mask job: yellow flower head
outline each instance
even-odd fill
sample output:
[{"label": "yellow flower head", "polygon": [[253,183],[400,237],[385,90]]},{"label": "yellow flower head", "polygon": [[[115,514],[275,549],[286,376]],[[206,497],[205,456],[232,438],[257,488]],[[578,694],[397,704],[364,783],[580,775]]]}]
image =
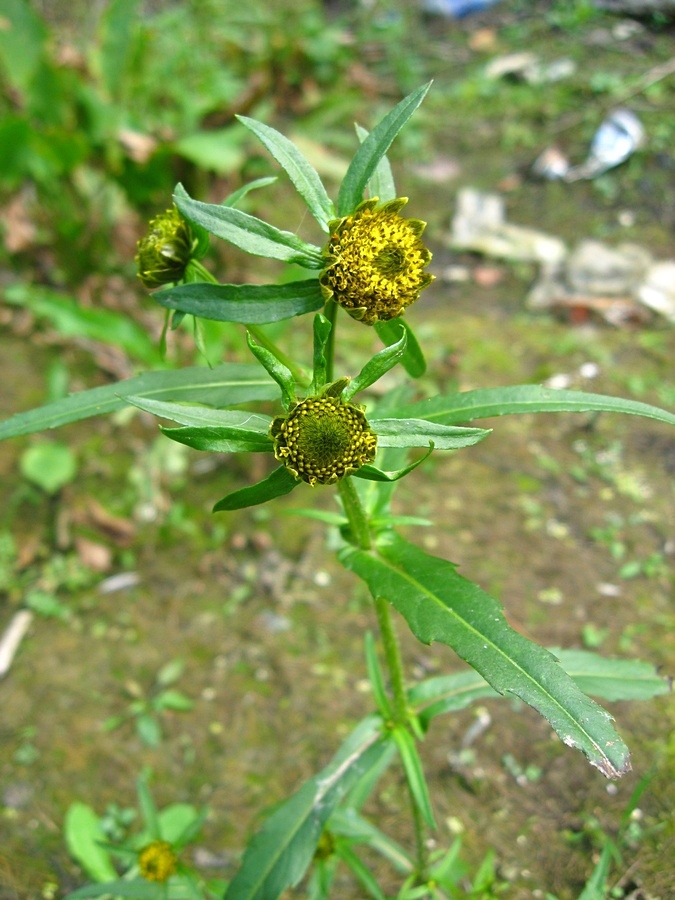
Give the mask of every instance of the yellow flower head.
[{"label": "yellow flower head", "polygon": [[351,316],[369,325],[401,316],[406,308],[417,300],[421,292],[434,278],[424,270],[431,260],[431,254],[420,238],[427,224],[417,219],[405,219],[398,214],[408,198],[398,198],[378,207],[378,198],[362,202],[353,214],[329,223],[330,236],[326,251],[327,265],[319,279],[325,299],[333,299],[346,309]]},{"label": "yellow flower head", "polygon": [[149,226],[149,231],[137,244],[136,259],[139,277],[145,287],[151,290],[166,284],[176,283],[184,277],[185,270],[192,256],[194,240],[191,228],[175,207],[151,219]]},{"label": "yellow flower head", "polygon": [[167,841],[155,840],[140,851],[138,861],[141,876],[149,881],[158,882],[166,882],[177,870],[177,857],[172,847]]},{"label": "yellow flower head", "polygon": [[362,408],[327,393],[321,396],[309,397],[293,405],[287,416],[274,418],[270,429],[276,458],[285,464],[295,477],[312,485],[334,483],[375,459],[377,447],[377,436],[371,431]]}]

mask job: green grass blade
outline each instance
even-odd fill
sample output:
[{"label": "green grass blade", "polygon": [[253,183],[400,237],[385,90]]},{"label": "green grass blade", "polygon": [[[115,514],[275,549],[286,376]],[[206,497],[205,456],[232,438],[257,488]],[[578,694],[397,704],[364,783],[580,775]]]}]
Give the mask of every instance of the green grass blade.
[{"label": "green grass blade", "polygon": [[286,172],[312,214],[324,231],[328,232],[328,222],[336,217],[334,207],[317,172],[292,141],[276,130],[256,120],[243,116],[237,116],[237,119],[257,137]]},{"label": "green grass blade", "polygon": [[318,842],[328,818],[351,786],[373,766],[387,750],[388,740],[382,736],[380,718],[372,715],[359,724],[326,767],[303,785],[295,795],[278,807],[249,845],[244,855],[240,870],[230,884],[225,896],[226,900],[269,900],[280,896],[284,890],[297,884],[303,876],[311,862]]},{"label": "green grass blade", "polygon": [[227,363],[213,368],[198,367],[150,372],[108,385],[80,392],[32,410],[14,415],[0,424],[0,440],[54,428],[95,416],[110,413],[130,405],[125,396],[133,396],[136,401],[140,398],[172,401],[199,402],[218,407],[241,404],[258,400],[273,400],[278,398],[278,387],[258,365],[250,364]]},{"label": "green grass blade", "polygon": [[205,203],[191,199],[180,183],[175,189],[174,202],[186,219],[204,228],[211,234],[229,242],[246,252],[254,255],[296,264],[308,268],[320,268],[324,266],[323,254],[320,248],[305,242],[291,232],[283,231],[255,217],[232,207]]},{"label": "green grass blade", "polygon": [[251,324],[262,324],[276,322],[320,309],[325,303],[319,287],[318,280],[310,279],[278,285],[226,284],[192,283],[157,292],[152,296],[158,303],[167,309],[175,309],[206,319]]},{"label": "green grass blade", "polygon": [[430,83],[417,89],[405,98],[385,116],[363,141],[352,160],[346,173],[339,192],[337,207],[338,216],[348,216],[362,200],[367,184],[375,172],[380,161],[384,157],[396,136],[421,103],[430,87]]},{"label": "green grass blade", "polygon": [[536,385],[520,385],[508,387],[478,390],[435,397],[387,411],[390,417],[401,417],[416,416],[445,424],[454,424],[482,418],[511,414],[551,412],[576,412],[603,411],[637,415],[655,419],[675,426],[675,414],[639,401],[572,390],[556,390]]},{"label": "green grass blade", "polygon": [[344,564],[365,580],[372,592],[387,598],[404,617],[418,639],[428,644],[435,640],[450,646],[473,667],[500,693],[512,693],[539,711],[567,745],[579,748],[606,777],[617,777],[631,770],[628,751],[613,727],[609,714],[582,693],[549,652],[525,638],[509,626],[498,603],[476,585],[459,576],[453,564],[428,554],[391,532],[381,543],[379,554],[349,548],[341,553]]}]

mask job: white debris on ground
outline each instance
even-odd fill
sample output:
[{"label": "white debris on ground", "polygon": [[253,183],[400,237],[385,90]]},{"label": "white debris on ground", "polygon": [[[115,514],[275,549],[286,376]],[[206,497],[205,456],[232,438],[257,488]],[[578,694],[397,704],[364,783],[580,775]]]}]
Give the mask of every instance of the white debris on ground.
[{"label": "white debris on ground", "polygon": [[526,297],[526,306],[536,310],[582,310],[594,313],[615,326],[643,324],[655,313],[675,324],[675,260],[656,261],[648,250],[638,244],[625,242],[613,247],[597,240],[583,239],[571,251],[561,239],[538,230],[509,223],[506,219],[504,199],[498,194],[481,192],[471,187],[459,191],[449,242],[452,249],[468,251],[507,261],[536,263],[539,268],[538,278]]}]

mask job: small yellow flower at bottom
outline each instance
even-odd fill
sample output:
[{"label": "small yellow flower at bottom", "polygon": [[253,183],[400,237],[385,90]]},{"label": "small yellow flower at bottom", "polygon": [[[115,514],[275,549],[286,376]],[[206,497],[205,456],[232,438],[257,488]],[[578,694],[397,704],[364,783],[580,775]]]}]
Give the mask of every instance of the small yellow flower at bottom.
[{"label": "small yellow flower at bottom", "polygon": [[326,300],[334,299],[354,318],[370,325],[402,315],[406,308],[418,299],[422,290],[432,282],[434,276],[424,271],[431,259],[431,253],[420,239],[426,224],[419,219],[405,219],[398,213],[408,200],[400,197],[378,207],[377,197],[360,204],[352,214],[329,223],[330,238],[325,251],[326,265],[320,277],[321,290]]},{"label": "small yellow flower at bottom", "polygon": [[141,876],[149,881],[158,882],[166,882],[177,870],[177,857],[170,843],[157,839],[145,847],[139,852],[138,861]]},{"label": "small yellow flower at bottom", "polygon": [[184,277],[186,268],[191,259],[195,241],[190,227],[175,207],[152,219],[149,224],[149,231],[137,244],[136,259],[139,277],[145,287],[150,290],[179,281]]}]

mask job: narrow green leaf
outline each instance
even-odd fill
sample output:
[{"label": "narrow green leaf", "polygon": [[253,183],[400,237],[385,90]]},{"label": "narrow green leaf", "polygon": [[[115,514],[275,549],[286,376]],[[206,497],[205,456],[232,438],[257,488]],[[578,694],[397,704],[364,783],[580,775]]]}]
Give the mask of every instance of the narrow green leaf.
[{"label": "narrow green leaf", "polygon": [[414,737],[406,727],[397,727],[392,730],[392,735],[396,743],[411,793],[417,806],[425,821],[432,829],[436,827],[427,785]]},{"label": "narrow green leaf", "polygon": [[71,855],[84,869],[88,876],[100,883],[117,879],[117,874],[107,850],[101,846],[100,842],[105,840],[105,835],[101,827],[99,818],[92,808],[82,802],[73,802],[67,810],[64,823],[64,833],[68,849]]},{"label": "narrow green leaf", "polygon": [[564,743],[582,750],[592,764],[608,777],[616,777],[630,770],[628,751],[611,724],[611,716],[582,693],[549,652],[526,639],[509,626],[498,603],[477,586],[458,575],[453,564],[429,555],[392,532],[380,543],[379,554],[348,547],[340,554],[345,566],[364,579],[373,592],[390,600],[407,621],[414,634],[425,644],[436,640],[449,645],[472,666],[500,693],[512,693],[536,709],[547,718]]},{"label": "narrow green leaf", "polygon": [[339,192],[337,207],[338,216],[348,216],[363,199],[364,192],[369,181],[382,158],[387,152],[396,136],[423,100],[430,87],[430,83],[417,89],[405,98],[379,122],[361,144],[350,164]]},{"label": "narrow green leaf", "polygon": [[266,435],[272,420],[269,416],[259,413],[254,413],[247,410],[213,409],[209,407],[166,402],[132,396],[125,398],[127,403],[161,418],[167,419],[182,425],[202,427],[241,427]]},{"label": "narrow green leaf", "polygon": [[246,324],[261,324],[279,321],[320,309],[325,303],[316,278],[278,285],[226,284],[214,284],[203,282],[186,284],[153,293],[153,297],[160,305],[211,320],[235,322]]},{"label": "narrow green leaf", "polygon": [[235,510],[257,505],[287,494],[300,484],[283,464],[276,469],[266,478],[259,482],[228,494],[214,505],[213,512]]},{"label": "narrow green leaf", "polygon": [[105,884],[86,886],[68,894],[64,900],[85,900],[85,898],[112,897],[137,898],[137,900],[159,900],[163,897],[161,885],[140,878],[130,880],[122,879],[109,882]]},{"label": "narrow green leaf", "polygon": [[249,331],[247,337],[248,347],[268,373],[279,386],[283,405],[285,410],[289,409],[291,404],[295,401],[295,385],[293,373],[280,361],[276,355],[266,348],[257,344]]},{"label": "narrow green leaf", "polygon": [[328,367],[326,356],[326,348],[328,344],[332,327],[330,322],[326,317],[319,313],[314,317],[313,328],[313,378],[309,390],[309,395],[313,395],[325,386],[326,382]]},{"label": "narrow green leaf", "polygon": [[332,833],[349,839],[355,842],[366,844],[390,862],[400,873],[409,874],[414,870],[416,860],[399,844],[358,813],[355,808],[341,806],[335,810],[329,821],[329,828]]},{"label": "narrow green leaf", "polygon": [[175,189],[174,202],[186,219],[199,225],[215,236],[227,241],[250,254],[297,264],[310,269],[321,269],[324,265],[323,253],[321,249],[305,242],[291,232],[283,231],[257,218],[232,207],[204,203],[190,198],[180,183]]},{"label": "narrow green leaf", "polygon": [[433,443],[422,457],[403,468],[395,471],[385,471],[375,466],[366,464],[353,473],[353,477],[379,482],[394,482],[404,477],[424,462],[433,451]]},{"label": "narrow green leaf", "polygon": [[407,373],[413,378],[420,378],[426,372],[426,361],[422,350],[409,323],[401,317],[392,320],[375,323],[374,327],[380,338],[387,346],[398,340],[398,330],[400,325],[405,329],[407,338],[405,350],[401,362]]},{"label": "narrow green leaf", "polygon": [[659,673],[652,664],[638,660],[627,660],[604,657],[596,653],[584,650],[551,648],[551,653],[558,658],[562,666],[584,692],[611,701],[634,700],[645,700],[672,692],[671,678]]},{"label": "narrow green leaf", "polygon": [[372,385],[395,366],[402,358],[405,352],[407,341],[407,331],[399,326],[399,336],[398,340],[377,353],[369,360],[343,393],[343,400],[350,401],[354,395]]},{"label": "narrow green leaf", "polygon": [[392,716],[392,708],[385,687],[381,668],[378,659],[372,632],[368,631],[365,636],[365,653],[368,673],[374,697],[378,710],[382,717],[386,720]]},{"label": "narrow green leaf", "polygon": [[351,871],[368,895],[376,900],[387,900],[380,887],[378,882],[374,876],[351,848],[348,843],[344,842],[339,844],[336,849],[336,853]]},{"label": "narrow green leaf", "polygon": [[268,434],[261,434],[260,431],[243,427],[219,425],[221,426],[188,426],[177,428],[168,428],[162,427],[161,430],[168,438],[201,451],[228,453],[245,452],[271,452],[274,444]]},{"label": "narrow green leaf", "polygon": [[239,115],[237,119],[246,127],[253,132],[287,173],[298,192],[306,202],[308,208],[323,230],[328,232],[328,222],[336,217],[334,207],[317,172],[292,141],[276,130],[254,119]]},{"label": "narrow green leaf", "polygon": [[118,99],[124,94],[123,89],[134,37],[137,33],[138,0],[112,0],[103,13],[101,20],[102,29],[99,42],[100,52],[100,74],[110,97]]},{"label": "narrow green leaf", "polygon": [[[376,168],[367,185],[370,197],[378,197],[381,203],[387,202],[397,198],[396,189],[392,170],[388,159],[385,154],[380,160]],[[368,131],[356,123],[355,127],[357,135],[361,144],[368,136]]]},{"label": "narrow green leaf", "polygon": [[579,900],[604,900],[607,896],[607,880],[609,873],[612,855],[612,844],[607,838],[606,840],[599,859],[593,871],[582,892],[579,896]]},{"label": "narrow green leaf", "polygon": [[378,437],[378,447],[428,447],[432,442],[435,450],[455,450],[474,445],[488,436],[492,431],[477,428],[441,425],[421,419],[385,418],[387,419],[370,419],[370,426]]},{"label": "narrow green leaf", "polygon": [[233,192],[222,202],[222,206],[236,207],[240,201],[252,191],[271,185],[277,181],[276,175],[269,177],[262,177],[254,180],[244,185]]},{"label": "narrow green leaf", "polygon": [[148,785],[148,775],[144,773],[137,778],[137,785],[138,803],[142,818],[151,840],[158,840],[163,839],[159,823],[158,814],[153,798]]},{"label": "narrow green leaf", "polygon": [[0,424],[0,440],[54,428],[95,416],[110,413],[129,406],[126,396],[133,396],[136,403],[140,398],[173,401],[200,402],[219,407],[234,405],[260,400],[275,400],[278,396],[278,387],[258,365],[250,364],[227,363],[210,369],[206,367],[190,367],[178,370],[167,370],[150,372],[111,384],[72,394],[60,400],[26,412],[16,414]]},{"label": "narrow green leaf", "polygon": [[286,888],[296,885],[306,872],[326,823],[334,809],[350,788],[361,776],[377,763],[388,747],[388,738],[382,735],[380,718],[372,715],[359,724],[326,767],[303,785],[295,795],[278,807],[249,845],[244,855],[240,870],[230,884],[225,896],[227,900],[276,900]]},{"label": "narrow green leaf", "polygon": [[519,413],[603,411],[639,415],[675,425],[675,414],[641,402],[622,398],[570,390],[556,390],[536,385],[521,385],[508,387],[470,391],[445,396],[441,395],[388,411],[390,417],[405,418],[409,416],[416,416],[445,424],[453,424],[488,417]]}]

